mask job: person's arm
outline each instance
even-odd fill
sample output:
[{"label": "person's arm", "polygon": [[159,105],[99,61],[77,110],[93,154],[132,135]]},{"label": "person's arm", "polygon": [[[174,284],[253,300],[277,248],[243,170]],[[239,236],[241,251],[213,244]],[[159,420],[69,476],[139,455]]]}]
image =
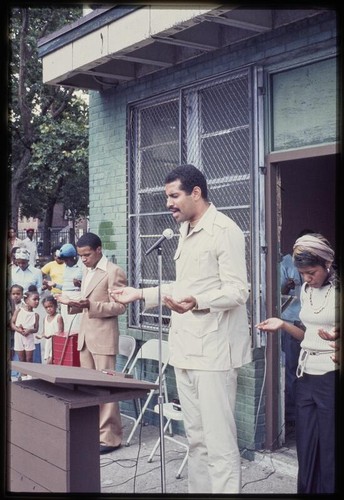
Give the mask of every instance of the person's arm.
[{"label": "person's arm", "polygon": [[318,330],[318,334],[322,339],[327,340],[334,341],[338,339],[339,339],[340,333],[340,331],[338,327],[334,327],[330,332],[323,330],[325,329],[320,329]]},{"label": "person's arm", "polygon": [[118,266],[108,271],[108,289],[107,291],[108,301],[91,301],[87,298],[85,299],[75,300],[64,297],[60,295],[56,297],[59,302],[68,306],[68,313],[73,314],[80,312],[84,309],[89,309],[89,318],[97,318],[117,316],[124,313],[126,309],[124,302],[116,301],[110,291],[116,290],[120,289],[120,290],[124,289],[126,282],[126,276],[123,270]]},{"label": "person's arm", "polygon": [[15,310],[16,310],[14,301],[10,298],[8,298],[7,305],[7,320],[6,322],[7,328],[12,330],[11,321]]},{"label": "person's arm", "polygon": [[42,278],[42,290],[47,290],[45,289],[51,290],[52,287],[49,284],[50,279],[51,281],[50,270],[50,261],[41,268]]},{"label": "person's arm", "polygon": [[28,332],[33,334],[38,332],[39,326],[39,314],[37,313],[35,313],[35,323],[32,329]]},{"label": "person's arm", "polygon": [[108,279],[107,300],[101,301],[97,301],[89,300],[88,310],[89,318],[98,318],[118,316],[126,312],[126,307],[123,303],[114,302],[111,298],[108,292],[108,289],[117,289],[126,286],[127,280],[125,272],[118,266],[109,266],[108,269]]},{"label": "person's arm", "polygon": [[33,334],[38,332],[39,322],[39,314],[37,313],[35,313],[35,321],[33,327],[28,329],[24,329],[24,335],[26,336],[30,334]]},{"label": "person's arm", "polygon": [[[217,257],[217,265],[220,282],[218,286],[210,289],[200,294],[196,294],[192,297],[196,300],[198,310],[205,310],[210,309],[210,312],[221,312],[245,304],[249,296],[245,255],[245,241],[243,233],[236,225],[232,227],[225,227],[217,233],[214,243]],[[186,302],[191,306],[189,298],[186,297],[181,300]]]},{"label": "person's arm", "polygon": [[19,308],[15,310],[11,318],[11,328],[13,331],[17,331],[19,333],[23,334],[24,330],[24,329],[21,324],[17,326],[16,323],[17,317],[19,313]]},{"label": "person's arm", "polygon": [[33,254],[35,262],[37,261],[38,257],[38,251],[37,244],[36,241],[34,245],[32,245],[33,247]]},{"label": "person's arm", "polygon": [[217,258],[217,267],[220,280],[218,286],[211,288],[205,292],[180,298],[179,300],[174,299],[171,295],[163,294],[163,303],[172,310],[180,314],[190,311],[217,312],[225,311],[232,308],[245,304],[249,296],[247,280],[247,275],[245,257],[245,243],[244,236],[240,229],[236,226],[230,227],[225,226],[222,230],[218,232],[213,242],[214,248]]},{"label": "person's arm", "polygon": [[169,308],[170,309],[180,314],[182,314],[191,310],[199,310],[196,298],[192,296],[185,297],[178,301],[174,300],[171,296],[166,296],[166,295],[162,297],[163,304]]},{"label": "person's arm", "polygon": [[63,295],[64,294],[56,294],[55,297],[58,303],[63,304],[68,306],[68,313],[71,314],[76,314],[81,313],[84,308],[89,308],[89,301],[90,300],[86,299],[75,300]]},{"label": "person's arm", "polygon": [[281,295],[290,295],[295,296],[295,287],[301,283],[296,279],[295,273],[297,276],[297,271],[294,265],[291,254],[286,254],[282,259],[280,266],[280,275]]},{"label": "person's arm", "polygon": [[40,269],[34,268],[35,272],[36,283],[37,290],[39,294],[40,296],[42,292],[43,281],[43,277],[42,273]]},{"label": "person's arm", "polygon": [[81,288],[81,286],[82,280],[77,278],[73,278],[73,283],[75,287],[80,288]]},{"label": "person's arm", "polygon": [[51,266],[51,262],[47,262],[41,269],[41,273],[42,271],[43,278],[47,279],[48,275],[50,278]]},{"label": "person's arm", "polygon": [[[213,312],[226,310],[246,303],[249,294],[246,275],[245,250],[245,246],[244,237],[241,231],[235,227],[231,228],[225,227],[223,231],[218,233],[216,242],[215,243],[218,256],[218,266],[221,282],[218,288],[210,290],[202,294],[198,294],[194,296],[187,296],[175,301],[171,294],[174,284],[164,284],[162,288],[162,298],[164,305],[181,314],[194,309],[201,311],[211,310]],[[137,289],[130,287],[123,289],[113,289],[110,294],[113,299],[120,303],[127,304],[139,299],[144,299],[148,308],[157,304],[154,301],[156,294],[155,288]]]},{"label": "person's arm", "polygon": [[59,314],[57,320],[58,331],[54,333],[61,334],[64,332],[64,322],[63,317]]},{"label": "person's arm", "polygon": [[318,335],[324,340],[330,341],[328,345],[335,350],[334,354],[330,356],[334,363],[339,364],[340,362],[341,354],[340,347],[341,349],[340,340],[340,330],[338,327],[334,327],[330,332],[326,331],[323,329],[319,329],[318,331]]},{"label": "person's arm", "polygon": [[334,354],[333,354],[330,356],[333,362],[337,364],[340,364],[341,362],[341,347],[339,343],[340,342],[329,342],[329,346],[335,350]]},{"label": "person's arm", "polygon": [[143,289],[137,289],[132,287],[128,287],[116,288],[112,288],[114,289],[109,288],[109,295],[113,301],[123,304],[128,304],[137,300],[143,299]]},{"label": "person's arm", "polygon": [[268,332],[275,332],[281,329],[285,330],[290,335],[298,340],[303,340],[304,336],[304,331],[297,326],[289,322],[275,317],[271,317],[254,326],[260,330]]},{"label": "person's arm", "polygon": [[281,286],[281,293],[284,295],[289,295],[290,291],[295,289],[295,282],[292,278],[288,278],[286,282]]},{"label": "person's arm", "polygon": [[[137,288],[129,287],[123,287],[119,288],[109,289],[109,294],[110,298],[116,302],[126,305],[137,300],[141,300],[144,301],[144,310],[145,310],[158,306],[158,287]],[[162,295],[162,299],[165,303],[165,301],[169,296],[168,294],[172,293],[172,289],[174,284],[173,282],[163,284],[161,288]]]},{"label": "person's arm", "polygon": [[62,284],[59,284],[50,280],[51,281],[47,281],[47,286],[48,284],[49,289],[54,288],[58,289],[62,291]]},{"label": "person's arm", "polygon": [[35,338],[38,339],[46,338],[47,339],[51,337],[52,336],[47,336],[45,333],[45,320],[43,320],[43,330],[41,335],[35,335]]}]

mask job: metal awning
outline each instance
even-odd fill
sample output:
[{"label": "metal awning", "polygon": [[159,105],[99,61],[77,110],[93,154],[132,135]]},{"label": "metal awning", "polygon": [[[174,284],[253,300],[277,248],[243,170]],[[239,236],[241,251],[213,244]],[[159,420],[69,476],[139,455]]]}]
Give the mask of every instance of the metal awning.
[{"label": "metal awning", "polygon": [[79,20],[40,40],[38,44],[39,55],[43,63],[43,83],[83,89],[102,90],[116,86],[122,83],[131,81],[225,47],[230,47],[239,42],[260,35],[305,18],[321,13],[325,9],[275,9],[251,9],[235,6],[210,4],[175,6],[161,4],[161,6],[152,5],[142,6],[126,6],[120,5],[97,9]]}]

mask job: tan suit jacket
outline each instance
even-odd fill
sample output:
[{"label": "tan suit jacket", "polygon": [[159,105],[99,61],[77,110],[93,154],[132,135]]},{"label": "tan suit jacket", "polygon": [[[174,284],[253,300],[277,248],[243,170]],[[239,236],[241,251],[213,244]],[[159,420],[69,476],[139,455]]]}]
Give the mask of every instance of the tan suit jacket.
[{"label": "tan suit jacket", "polygon": [[[125,286],[127,282],[125,273],[120,267],[108,261],[106,272],[98,268],[96,270],[85,290],[81,289],[82,297],[90,300],[90,309],[83,309],[78,340],[78,350],[82,349],[85,342],[89,351],[94,354],[109,355],[114,355],[118,354],[118,342],[119,335],[118,320],[118,316],[126,311],[126,307],[124,305],[111,301],[108,292],[109,289]],[[75,313],[76,309],[70,308],[69,313]]]},{"label": "tan suit jacket", "polygon": [[[178,300],[184,297],[193,296],[197,299],[198,309],[181,314],[172,311],[169,334],[170,364],[180,369],[209,370],[221,371],[240,367],[252,360],[251,341],[246,306],[246,302],[249,296],[246,271],[245,254],[245,241],[243,233],[234,221],[220,212],[211,204],[194,229],[188,233],[188,223],[183,223],[180,229],[181,237],[174,257],[176,265],[176,282],[162,285],[162,295],[171,295]],[[144,288],[143,293],[146,309],[157,305],[157,288]]]}]

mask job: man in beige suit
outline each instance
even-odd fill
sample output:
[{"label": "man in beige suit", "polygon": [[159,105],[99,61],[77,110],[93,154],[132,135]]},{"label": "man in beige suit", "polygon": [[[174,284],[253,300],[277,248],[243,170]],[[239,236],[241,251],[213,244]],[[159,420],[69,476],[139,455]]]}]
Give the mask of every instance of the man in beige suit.
[{"label": "man in beige suit", "polygon": [[[70,313],[80,312],[82,316],[78,338],[78,349],[80,353],[80,361],[81,367],[99,370],[114,370],[119,340],[118,316],[124,313],[127,308],[123,305],[112,301],[107,293],[109,289],[121,287],[126,285],[126,275],[120,267],[108,261],[102,253],[102,243],[99,237],[93,233],[86,233],[77,241],[77,251],[86,269],[82,280],[81,291],[82,300],[72,300],[59,296],[58,301],[67,305]],[[120,413],[118,403],[107,403],[100,406],[100,454],[112,452],[121,446],[122,434],[122,429]]]},{"label": "man in beige suit", "polygon": [[[184,425],[189,444],[188,467],[188,493],[241,493],[241,465],[235,418],[235,406],[238,368],[251,361],[251,349],[246,304],[249,294],[245,258],[245,239],[242,231],[233,220],[217,210],[213,204],[208,201],[206,180],[202,172],[192,165],[180,165],[165,177],[165,190],[167,205],[176,222],[180,223],[180,239],[174,258],[176,266],[176,281],[162,286],[162,298],[164,305],[172,310],[169,337],[170,364],[174,367],[179,396],[184,418]],[[146,309],[158,305],[158,288],[135,289],[131,286],[111,291],[110,295],[118,303],[127,304],[135,300],[144,300]]]}]

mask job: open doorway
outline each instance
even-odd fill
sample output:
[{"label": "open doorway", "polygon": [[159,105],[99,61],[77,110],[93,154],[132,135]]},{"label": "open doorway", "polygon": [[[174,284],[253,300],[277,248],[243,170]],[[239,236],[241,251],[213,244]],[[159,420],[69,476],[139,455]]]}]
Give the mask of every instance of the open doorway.
[{"label": "open doorway", "polygon": [[283,162],[279,163],[280,175],[281,214],[280,247],[282,254],[289,253],[292,249],[296,237],[300,230],[306,227],[311,228],[325,236],[334,248],[336,244],[335,237],[335,198],[336,182],[335,178],[336,170],[336,155],[330,155]]},{"label": "open doorway", "polygon": [[[287,258],[292,254],[294,242],[303,230],[308,229],[325,236],[335,249],[336,243],[336,211],[335,195],[336,191],[336,155],[289,160],[278,163],[277,171],[278,225],[279,229],[278,244],[281,258],[277,260],[280,267],[282,256],[288,256],[283,260],[284,270],[284,275],[288,274],[294,278],[297,285],[302,284],[302,279],[298,272],[293,272],[292,260]],[[281,404],[282,441],[289,445],[294,439],[294,412],[294,390],[295,374],[300,344],[286,333],[281,332],[280,358],[281,366],[280,372]],[[283,280],[281,275],[280,315],[285,319],[292,322],[298,320],[298,301],[294,298],[295,292],[282,290]],[[285,271],[289,265],[289,272]],[[290,301],[288,302],[288,292]]]}]

